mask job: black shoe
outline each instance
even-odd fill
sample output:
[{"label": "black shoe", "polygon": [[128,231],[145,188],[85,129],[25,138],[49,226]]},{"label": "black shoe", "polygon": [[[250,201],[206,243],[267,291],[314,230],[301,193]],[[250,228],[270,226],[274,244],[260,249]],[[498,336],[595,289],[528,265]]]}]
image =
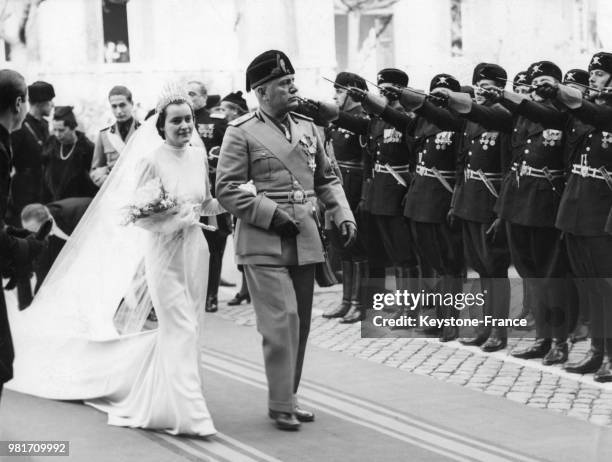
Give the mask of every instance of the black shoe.
[{"label": "black shoe", "polygon": [[341,318],[345,316],[349,312],[351,305],[350,300],[344,298],[339,305],[326,311],[321,316],[328,319],[335,318]]},{"label": "black shoe", "polygon": [[245,295],[238,293],[232,299],[227,302],[228,306],[233,306],[240,305],[245,299],[247,304],[251,302],[251,299],[249,294],[245,294]]},{"label": "black shoe", "polygon": [[293,413],[284,412],[269,410],[269,417],[274,420],[277,427],[282,430],[293,431],[298,431],[301,425]]},{"label": "black shoe", "polygon": [[475,346],[479,347],[483,345],[487,340],[489,336],[482,335],[478,335],[478,336],[471,338],[463,338],[459,339],[460,343],[466,346]]},{"label": "black shoe", "polygon": [[299,422],[313,422],[315,419],[315,415],[313,412],[306,410],[303,409],[298,406],[296,406],[294,410],[295,417],[296,417]]},{"label": "black shoe", "polygon": [[218,303],[217,298],[216,296],[212,296],[207,298],[206,302],[205,311],[208,312],[217,312],[218,310]]},{"label": "black shoe", "polygon": [[610,358],[607,354],[602,362],[601,367],[595,372],[594,376],[594,380],[601,383],[612,382],[612,366],[610,360]]},{"label": "black shoe", "polygon": [[346,314],[339,322],[344,324],[347,323],[354,323],[359,322],[365,319],[365,312],[360,305],[351,305],[350,310]]},{"label": "black shoe", "polygon": [[549,351],[542,360],[542,364],[545,365],[561,364],[566,362],[568,358],[568,345],[567,341],[563,340],[553,340],[552,346]]},{"label": "black shoe", "polygon": [[220,278],[219,284],[220,286],[229,287],[235,287],[236,285],[236,284],[225,280],[222,278]]},{"label": "black shoe", "polygon": [[447,342],[452,341],[457,339],[459,335],[459,331],[457,327],[447,326],[443,328],[442,333],[439,338],[440,343],[441,342]]},{"label": "black shoe", "polygon": [[511,355],[516,358],[524,359],[528,359],[543,358],[547,354],[550,349],[551,345],[551,339],[536,339],[534,343],[531,346],[518,350],[512,352]]},{"label": "black shoe", "polygon": [[590,350],[585,358],[579,362],[567,364],[565,367],[565,371],[571,373],[585,374],[597,372],[602,365],[603,361],[603,353],[596,351]]},{"label": "black shoe", "polygon": [[488,353],[498,351],[506,348],[507,344],[507,338],[503,338],[495,336],[492,336],[481,346],[481,350]]}]

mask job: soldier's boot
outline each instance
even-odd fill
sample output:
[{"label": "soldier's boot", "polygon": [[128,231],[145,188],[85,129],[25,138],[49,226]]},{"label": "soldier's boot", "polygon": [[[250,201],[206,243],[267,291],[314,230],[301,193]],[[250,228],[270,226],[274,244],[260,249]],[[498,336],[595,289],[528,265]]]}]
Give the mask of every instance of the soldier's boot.
[{"label": "soldier's boot", "polygon": [[594,377],[595,381],[604,383],[607,382],[612,382],[612,338],[607,338],[605,344],[606,342],[606,351],[603,358],[602,363],[599,369],[595,372]]},{"label": "soldier's boot", "polygon": [[[459,292],[460,288],[457,282],[458,280],[451,276],[444,276],[442,279],[443,294],[448,293],[455,294]],[[459,337],[459,331],[458,327],[451,325],[443,327],[442,332],[439,338],[440,342],[447,342],[455,340]],[[447,306],[442,308],[444,319],[451,320],[459,318],[459,311],[453,307],[455,306]]]},{"label": "soldier's boot", "polygon": [[353,276],[350,299],[350,309],[340,321],[340,323],[353,323],[361,321],[365,319],[365,310],[363,288],[363,281],[366,276],[368,271],[367,262],[363,261],[353,262],[352,272]]},{"label": "soldier's boot", "polygon": [[580,361],[568,364],[564,367],[566,371],[572,373],[584,374],[596,372],[602,365],[604,357],[604,340],[601,338],[591,338],[591,348],[585,357]]},{"label": "soldier's boot", "polygon": [[[419,281],[419,271],[417,266],[411,267],[400,267],[396,268],[396,287],[402,294],[405,290],[409,293],[415,293],[418,291]],[[416,319],[418,316],[418,307],[413,307],[403,304],[398,307],[392,319],[400,320],[405,316]],[[411,327],[407,325],[399,325],[397,326],[391,327],[391,330],[404,329],[410,329]]]},{"label": "soldier's boot", "polygon": [[342,277],[343,292],[342,299],[339,305],[330,309],[323,313],[323,318],[341,318],[347,314],[351,307],[351,293],[354,275],[353,274],[353,262],[349,260],[342,260],[342,265],[343,279]]},{"label": "soldier's boot", "polygon": [[23,310],[27,308],[32,303],[33,297],[30,278],[29,279],[29,275],[24,277],[17,282],[17,292],[18,306],[19,310]]}]

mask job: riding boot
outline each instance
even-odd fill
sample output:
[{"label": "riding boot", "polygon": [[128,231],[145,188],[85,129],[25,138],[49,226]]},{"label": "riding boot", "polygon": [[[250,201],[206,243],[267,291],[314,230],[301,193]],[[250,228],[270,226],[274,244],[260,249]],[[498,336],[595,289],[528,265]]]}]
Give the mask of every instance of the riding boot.
[{"label": "riding boot", "polygon": [[354,276],[353,271],[353,262],[349,260],[342,260],[342,267],[343,277],[342,279],[343,293],[341,302],[338,306],[334,307],[323,313],[323,318],[341,318],[347,314],[351,307],[351,294]]},{"label": "riding boot", "polygon": [[340,322],[343,323],[352,323],[364,320],[365,318],[365,306],[363,302],[364,295],[362,288],[362,282],[367,273],[367,261],[357,261],[353,263],[352,271],[353,276],[350,300],[350,309]]}]

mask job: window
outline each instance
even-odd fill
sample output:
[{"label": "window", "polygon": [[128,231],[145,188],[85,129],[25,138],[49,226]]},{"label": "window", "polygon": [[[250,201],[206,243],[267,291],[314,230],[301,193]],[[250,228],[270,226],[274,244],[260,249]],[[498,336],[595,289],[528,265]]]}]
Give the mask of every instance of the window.
[{"label": "window", "polygon": [[106,63],[125,63],[130,61],[127,14],[127,10],[126,5],[128,0],[103,0],[102,5],[103,13],[104,59]]}]

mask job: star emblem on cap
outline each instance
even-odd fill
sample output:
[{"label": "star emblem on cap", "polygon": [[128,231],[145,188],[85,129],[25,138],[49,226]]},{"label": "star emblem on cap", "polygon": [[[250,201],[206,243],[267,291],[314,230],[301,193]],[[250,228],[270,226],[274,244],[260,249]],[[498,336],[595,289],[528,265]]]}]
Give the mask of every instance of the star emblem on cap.
[{"label": "star emblem on cap", "polygon": [[281,58],[279,54],[278,59],[278,65],[282,71],[286,73],[287,71],[286,65],[284,59]]},{"label": "star emblem on cap", "polygon": [[518,76],[517,81],[518,82],[522,82],[526,80],[526,76],[522,74]]},{"label": "star emblem on cap", "polygon": [[541,70],[541,66],[542,65],[539,64],[535,65],[532,69],[532,71],[533,73],[538,72]]},{"label": "star emblem on cap", "polygon": [[569,72],[566,76],[566,80],[570,81],[574,81],[575,80],[574,73],[575,72]]},{"label": "star emblem on cap", "polygon": [[443,77],[443,76],[438,78],[438,83],[441,84],[446,84],[448,79],[446,79],[448,78],[447,77]]},{"label": "star emblem on cap", "polygon": [[594,56],[592,59],[592,64],[597,64],[601,65],[600,58],[599,56]]}]

